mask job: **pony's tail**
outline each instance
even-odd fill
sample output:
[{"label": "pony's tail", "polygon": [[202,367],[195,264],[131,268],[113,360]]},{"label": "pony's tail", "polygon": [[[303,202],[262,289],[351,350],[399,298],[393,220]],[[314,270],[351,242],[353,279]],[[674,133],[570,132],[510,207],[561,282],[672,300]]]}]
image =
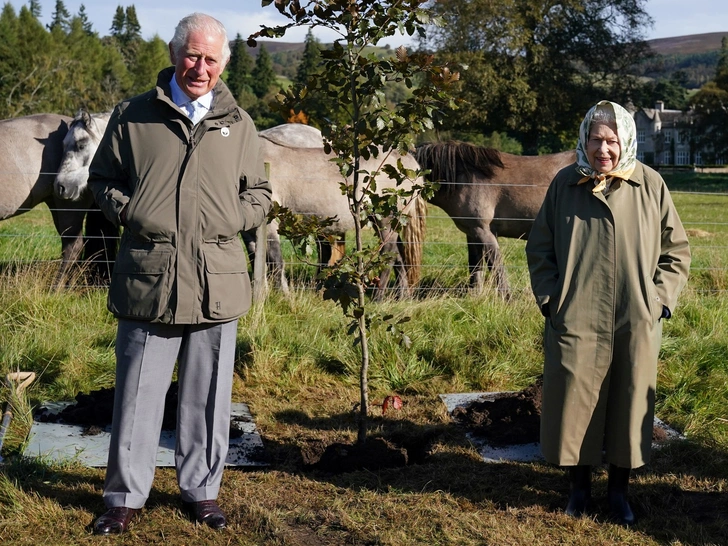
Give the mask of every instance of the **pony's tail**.
[{"label": "pony's tail", "polygon": [[412,287],[418,283],[421,277],[422,259],[423,252],[422,247],[425,238],[426,226],[427,205],[424,199],[418,193],[412,200],[404,210],[409,216],[409,220],[402,230],[401,238],[404,244],[403,258],[409,286]]}]

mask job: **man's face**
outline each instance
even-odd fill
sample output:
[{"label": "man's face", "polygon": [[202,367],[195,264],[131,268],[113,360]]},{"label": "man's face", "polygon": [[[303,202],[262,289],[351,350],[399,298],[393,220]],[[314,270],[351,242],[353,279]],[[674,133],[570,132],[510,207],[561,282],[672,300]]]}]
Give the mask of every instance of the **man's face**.
[{"label": "man's face", "polygon": [[213,89],[225,67],[222,51],[224,38],[214,34],[201,31],[191,31],[185,45],[178,51],[173,51],[170,45],[170,55],[175,67],[175,77],[178,84],[185,94],[194,100],[206,94]]}]

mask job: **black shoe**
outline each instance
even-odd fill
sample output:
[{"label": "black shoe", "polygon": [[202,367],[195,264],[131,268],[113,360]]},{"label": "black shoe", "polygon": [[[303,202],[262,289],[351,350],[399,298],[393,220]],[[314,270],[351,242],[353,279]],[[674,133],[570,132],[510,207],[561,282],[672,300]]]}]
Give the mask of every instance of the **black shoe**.
[{"label": "black shoe", "polygon": [[628,486],[630,474],[630,469],[618,467],[610,464],[609,468],[608,489],[608,500],[611,514],[618,524],[627,527],[636,524],[636,518],[627,499]]},{"label": "black shoe", "polygon": [[196,522],[205,524],[214,529],[220,530],[226,527],[226,517],[215,500],[204,500],[196,502],[186,502],[184,503],[190,515]]},{"label": "black shoe", "polygon": [[135,509],[124,507],[113,507],[101,516],[94,522],[93,529],[93,534],[100,535],[120,534],[127,531],[129,524],[133,517],[139,513],[141,509]]},{"label": "black shoe", "polygon": [[581,517],[586,511],[591,498],[591,466],[587,465],[578,465],[569,467],[569,478],[571,487],[568,504],[565,510],[566,514],[573,517]]}]

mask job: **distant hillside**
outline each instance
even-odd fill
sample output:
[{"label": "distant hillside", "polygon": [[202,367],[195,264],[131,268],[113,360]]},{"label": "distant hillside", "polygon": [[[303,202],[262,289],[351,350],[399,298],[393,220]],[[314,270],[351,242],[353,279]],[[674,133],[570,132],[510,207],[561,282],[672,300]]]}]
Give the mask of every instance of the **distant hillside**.
[{"label": "distant hillside", "polygon": [[[656,55],[656,59],[643,63],[638,71],[640,75],[653,79],[668,78],[677,71],[683,71],[687,76],[687,88],[697,88],[714,77],[722,38],[728,35],[728,31],[647,40],[647,43]],[[247,49],[254,59],[263,45],[272,57],[275,73],[293,79],[304,48],[304,42],[282,42],[274,40],[258,40],[258,47]],[[383,50],[391,49],[386,46]]]},{"label": "distant hillside", "polygon": [[[258,40],[257,42],[257,47],[253,48],[248,47],[248,51],[251,56],[256,57],[260,49],[262,44],[271,55],[281,53],[302,53],[304,49],[304,42],[283,42],[272,40]],[[385,43],[386,44],[382,46],[374,49],[390,50],[393,48]],[[324,44],[320,44],[324,48],[332,44]]]},{"label": "distant hillside", "polygon": [[656,55],[656,58],[642,62],[638,70],[639,75],[654,79],[670,79],[675,73],[679,72],[685,77],[685,88],[690,89],[697,89],[710,80],[714,78],[721,47],[721,41],[724,36],[728,36],[728,32],[717,32],[658,39],[646,41]]},{"label": "distant hillside", "polygon": [[257,47],[253,48],[248,47],[248,52],[254,60],[263,46],[271,58],[274,72],[278,75],[290,80],[294,78],[304,50],[304,42],[283,42],[271,40],[257,40]]},{"label": "distant hillside", "polygon": [[[707,33],[648,40],[647,42],[655,53],[659,55],[686,55],[706,53],[720,50],[722,37],[728,36],[728,32],[721,32]],[[304,48],[304,42],[284,42],[272,40],[258,40],[258,48],[249,48],[249,52],[253,57],[257,56],[261,43],[270,54],[282,52],[302,52]]]},{"label": "distant hillside", "polygon": [[300,53],[303,52],[304,46],[304,42],[283,42],[271,40],[257,40],[258,46],[254,48],[248,48],[248,51],[251,56],[255,58],[260,50],[262,44],[270,55],[282,52],[296,52]]},{"label": "distant hillside", "polygon": [[647,42],[656,54],[665,56],[674,55],[687,55],[707,53],[720,50],[722,38],[728,36],[728,32],[717,32],[713,33],[709,33],[648,40]]},{"label": "distant hillside", "polygon": [[[297,68],[303,54],[305,44],[302,42],[282,42],[271,40],[257,40],[257,47],[253,48],[248,47],[249,54],[255,59],[260,51],[262,45],[271,57],[275,73],[286,78],[291,79],[295,78]],[[371,48],[374,50],[380,50],[382,54],[393,51],[390,46],[386,45],[382,47]],[[322,49],[327,47],[331,44],[321,44]]]}]

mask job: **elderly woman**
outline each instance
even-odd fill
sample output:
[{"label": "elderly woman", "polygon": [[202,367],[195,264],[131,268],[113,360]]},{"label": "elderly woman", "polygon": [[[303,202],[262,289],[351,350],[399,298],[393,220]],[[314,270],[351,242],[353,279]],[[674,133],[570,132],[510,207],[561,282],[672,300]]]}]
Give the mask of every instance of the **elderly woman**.
[{"label": "elderly woman", "polygon": [[635,517],[626,498],[630,471],[649,462],[653,424],[657,363],[662,331],[662,319],[669,319],[675,308],[677,297],[687,280],[690,256],[687,237],[663,179],[657,172],[636,160],[636,128],[631,114],[618,104],[602,100],[586,114],[580,129],[576,163],[561,170],[553,180],[529,236],[526,249],[532,289],[545,320],[544,343],[545,360],[541,426],[541,448],[546,461],[569,468],[571,490],[566,512],[574,517],[585,513],[591,497],[591,467],[602,462],[603,451],[609,465],[608,500],[613,515],[621,525],[635,524]]}]

